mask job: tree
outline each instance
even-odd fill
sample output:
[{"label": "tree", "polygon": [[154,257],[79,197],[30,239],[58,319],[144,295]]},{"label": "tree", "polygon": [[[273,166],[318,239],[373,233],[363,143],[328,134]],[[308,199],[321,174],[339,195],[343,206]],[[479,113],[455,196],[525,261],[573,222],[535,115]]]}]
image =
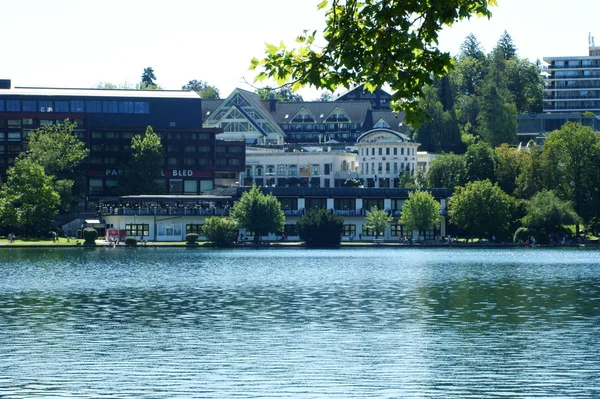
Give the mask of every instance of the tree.
[{"label": "tree", "polygon": [[501,52],[502,56],[505,60],[509,60],[517,56],[517,49],[514,44],[511,37],[505,29],[502,35],[497,44],[496,49]]},{"label": "tree", "polygon": [[33,131],[28,136],[27,156],[34,162],[42,166],[47,174],[52,175],[59,179],[66,178],[73,178],[75,172],[79,170],[82,161],[85,160],[89,153],[89,149],[85,148],[85,143],[81,142],[73,131],[77,125],[67,119],[55,125],[47,125]]},{"label": "tree", "polygon": [[182,90],[188,90],[196,92],[202,99],[220,99],[220,94],[219,89],[214,86],[209,85],[207,82],[200,80],[190,80],[188,83],[182,86]]},{"label": "tree", "polygon": [[85,193],[85,175],[80,164],[86,159],[89,153],[89,149],[85,147],[85,143],[81,142],[73,131],[77,125],[68,119],[55,125],[47,125],[33,131],[29,134],[27,152],[20,157],[27,156],[35,163],[43,167],[46,174],[54,177],[55,188],[61,198],[60,210],[64,211],[68,209],[73,201],[82,198]]},{"label": "tree", "polygon": [[466,171],[466,163],[465,156],[451,153],[449,154],[444,154],[437,157],[431,162],[426,178],[427,182],[426,186],[432,188],[448,188],[453,190],[456,186],[463,185],[466,181],[467,172]]},{"label": "tree", "polygon": [[[7,223],[6,227],[20,228],[23,233],[33,235],[40,235],[46,233],[51,227],[54,218],[57,214],[60,203],[60,198],[54,187],[54,178],[46,174],[43,167],[28,157],[16,159],[14,166],[8,170],[6,183],[0,191],[0,197],[3,201],[2,220]],[[17,224],[11,226],[12,222]]]},{"label": "tree", "polygon": [[506,82],[507,88],[511,94],[517,110],[518,114],[529,113],[541,113],[543,110],[543,86],[542,79],[539,68],[537,65],[526,60],[514,57],[506,62]]},{"label": "tree", "polygon": [[485,59],[485,54],[479,41],[473,33],[470,33],[465,39],[465,41],[461,44],[460,48],[459,59],[472,58],[477,60],[484,61]]},{"label": "tree", "polygon": [[148,86],[156,86],[155,79],[156,81],[156,79],[153,68],[152,67],[148,67],[146,68],[145,68],[141,77],[141,83]]},{"label": "tree", "polygon": [[297,222],[297,226],[300,239],[304,241],[306,246],[311,247],[331,248],[339,246],[343,229],[344,219],[340,216],[336,215],[325,209],[320,209],[316,210],[310,210],[303,215]]},{"label": "tree", "polygon": [[506,234],[511,218],[511,211],[514,201],[509,195],[503,192],[497,184],[495,185],[488,180],[468,182],[464,187],[457,187],[448,205],[448,211],[450,218],[450,222],[459,228],[465,231],[472,237],[485,237],[500,236]]},{"label": "tree", "polygon": [[491,147],[486,142],[480,141],[469,146],[465,155],[465,160],[466,172],[465,181],[472,182],[472,181],[489,179],[491,180],[495,180],[494,172],[495,168],[495,154]]},{"label": "tree", "polygon": [[278,199],[271,194],[264,195],[258,186],[253,186],[250,190],[243,193],[239,201],[235,203],[232,211],[231,216],[238,224],[239,226],[255,233],[254,241],[258,242],[261,236],[270,232],[278,232],[282,231],[284,227],[285,217]]},{"label": "tree", "polygon": [[159,187],[155,180],[160,178],[163,164],[163,149],[160,137],[154,132],[152,127],[148,126],[144,135],[137,134],[132,138],[131,147],[133,151],[129,159],[127,166],[121,179],[120,190],[123,194],[134,195],[160,193]]},{"label": "tree", "polygon": [[497,146],[503,143],[513,143],[516,138],[516,108],[506,84],[506,61],[502,58],[502,54],[500,50],[495,50],[491,57],[490,70],[485,79],[479,98],[479,115],[476,117],[479,124],[479,132],[483,139],[493,146]]},{"label": "tree", "polygon": [[407,229],[412,230],[419,230],[419,232],[432,229],[437,226],[439,226],[441,220],[440,209],[440,205],[429,192],[421,191],[409,192],[409,198],[403,205],[401,213],[400,223],[406,226]]},{"label": "tree", "polygon": [[303,100],[302,96],[294,93],[290,87],[285,86],[278,89],[274,89],[269,87],[262,88],[257,90],[256,92],[262,100],[270,100],[272,97],[277,100],[281,102],[302,102]]},{"label": "tree", "polygon": [[366,212],[366,227],[374,231],[376,239],[380,234],[383,235],[387,227],[394,219],[384,210],[380,210],[375,206],[370,209],[372,210]]},{"label": "tree", "polygon": [[333,93],[330,91],[322,91],[318,99],[315,101],[326,102],[333,101],[334,97]]},{"label": "tree", "polygon": [[568,202],[560,200],[552,191],[544,190],[535,195],[531,200],[527,201],[526,208],[526,216],[521,220],[524,227],[540,231],[545,234],[562,233],[564,225],[572,225],[579,222],[579,217]]},{"label": "tree", "polygon": [[207,219],[202,227],[202,234],[216,246],[220,247],[231,246],[236,240],[238,232],[238,225],[231,217],[222,217],[214,216]]},{"label": "tree", "polygon": [[554,191],[561,199],[571,201],[577,214],[586,222],[598,217],[599,213],[597,200],[598,196],[598,175],[597,166],[600,160],[600,137],[592,128],[573,122],[565,124],[560,130],[552,132],[548,137],[543,148],[542,158],[545,183],[545,187]]},{"label": "tree", "polygon": [[[299,49],[289,49],[282,43],[278,46],[267,43],[265,59],[260,60],[253,58],[250,69],[264,68],[256,78],[258,82],[270,77],[280,85],[291,81],[292,88],[296,89],[308,84],[333,91],[340,86],[349,87],[367,82],[364,87],[372,91],[388,83],[394,93],[391,100],[399,102],[397,109],[405,110],[407,123],[419,123],[419,117],[425,117],[418,109],[416,101],[424,84],[431,83],[431,75],[442,76],[453,66],[451,56],[437,49],[438,36],[443,27],[474,15],[492,16],[487,6],[496,5],[496,0],[439,0],[433,8],[430,1],[394,2],[383,1],[367,2],[356,0],[332,0],[326,12],[326,25],[323,34],[326,43],[323,47],[317,37],[317,31],[305,32],[296,39],[301,46]],[[319,9],[326,9],[328,2],[324,1],[319,4]]]},{"label": "tree", "polygon": [[503,143],[501,146],[495,148],[495,169],[494,173],[497,183],[503,191],[511,195],[514,193],[517,187],[517,180],[522,170],[524,161],[523,160],[525,152]]}]

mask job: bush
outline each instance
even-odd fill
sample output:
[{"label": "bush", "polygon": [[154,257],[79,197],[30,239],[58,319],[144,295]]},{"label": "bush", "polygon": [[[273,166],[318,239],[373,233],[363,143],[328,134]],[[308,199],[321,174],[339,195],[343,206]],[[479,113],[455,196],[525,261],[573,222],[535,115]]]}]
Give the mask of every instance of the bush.
[{"label": "bush", "polygon": [[137,245],[137,241],[136,238],[132,237],[127,237],[125,240],[125,245],[130,246],[135,246]]},{"label": "bush", "polygon": [[326,248],[339,246],[343,229],[344,219],[340,216],[335,215],[325,209],[321,209],[316,211],[309,211],[298,220],[297,225],[300,238],[304,241],[306,246]]},{"label": "bush", "polygon": [[187,244],[191,245],[196,243],[199,237],[199,235],[195,233],[188,233],[185,238]]},{"label": "bush", "polygon": [[235,242],[238,232],[238,225],[232,218],[226,217],[219,217],[215,216],[206,219],[205,223],[202,228],[202,233],[213,245],[221,247],[230,246]]},{"label": "bush", "polygon": [[83,237],[86,245],[95,245],[95,241],[98,236],[98,235],[97,231],[93,228],[88,228],[90,227],[83,229]]}]

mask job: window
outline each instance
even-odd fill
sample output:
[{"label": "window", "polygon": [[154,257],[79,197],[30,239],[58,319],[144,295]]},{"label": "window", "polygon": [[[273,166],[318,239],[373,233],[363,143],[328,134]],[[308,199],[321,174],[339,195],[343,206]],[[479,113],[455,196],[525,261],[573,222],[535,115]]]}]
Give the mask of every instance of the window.
[{"label": "window", "polygon": [[382,198],[376,199],[371,198],[369,199],[363,199],[363,208],[370,211],[373,207],[377,207],[378,211],[384,209],[384,201]]},{"label": "window", "polygon": [[355,210],[356,206],[356,199],[352,198],[335,198],[334,201],[334,209],[337,210]]},{"label": "window", "polygon": [[393,149],[393,155],[396,155],[394,156],[399,155],[397,153],[397,149],[395,146]]},{"label": "window", "polygon": [[23,125],[29,126],[33,125],[33,118],[23,118],[22,121]]},{"label": "window", "polygon": [[386,155],[390,155],[390,149],[388,146],[386,149]]},{"label": "window", "polygon": [[199,235],[203,235],[202,230],[203,224],[186,224],[186,234],[192,234],[194,233]]},{"label": "window", "polygon": [[198,146],[198,152],[205,153],[210,153],[211,151],[211,146],[205,145],[202,145]]},{"label": "window", "polygon": [[314,176],[319,176],[320,174],[320,165],[314,164],[312,165],[311,166],[311,174]]},{"label": "window", "polygon": [[186,153],[187,152],[195,152],[196,150],[196,146],[194,145],[186,145],[184,149]]},{"label": "window", "polygon": [[274,175],[275,173],[275,167],[272,165],[268,165],[266,168],[266,173],[269,175]]},{"label": "window", "polygon": [[116,101],[103,101],[102,104],[104,113],[118,113],[118,102]]},{"label": "window", "polygon": [[288,176],[298,176],[298,169],[297,165],[290,165],[288,169]]},{"label": "window", "polygon": [[232,166],[236,166],[241,165],[241,163],[240,159],[235,158],[233,159],[229,159],[228,161],[228,165]]},{"label": "window", "polygon": [[[390,225],[390,235],[393,236],[400,237],[404,237],[406,236],[404,232],[404,226],[400,224],[396,224],[394,223]],[[408,230],[406,233],[410,233]]]},{"label": "window", "polygon": [[86,102],[87,112],[90,113],[101,113],[102,111],[102,105],[101,101],[88,101]]},{"label": "window", "polygon": [[198,183],[197,185],[197,180],[185,180],[184,183],[184,192],[187,194],[196,194],[198,190],[197,191]]},{"label": "window", "polygon": [[129,236],[149,236],[149,224],[127,224],[125,225],[126,235]]},{"label": "window", "polygon": [[37,106],[36,101],[26,100],[24,100],[22,106],[23,104],[23,111],[26,112],[36,112],[37,110]]},{"label": "window", "polygon": [[306,197],[305,202],[306,209],[321,209],[319,208],[326,209],[327,207],[327,198],[307,198]]},{"label": "window", "polygon": [[7,100],[6,103],[6,110],[8,111],[17,112],[21,111],[21,104],[19,100]]},{"label": "window", "polygon": [[229,153],[242,153],[244,152],[244,148],[241,146],[232,146],[230,147],[229,148]]},{"label": "window", "polygon": [[80,113],[84,112],[84,101],[78,100],[72,100],[71,103],[71,112],[75,112]]},{"label": "window", "polygon": [[119,113],[134,113],[134,103],[131,101],[121,101],[118,106],[119,108]]},{"label": "window", "polygon": [[51,101],[39,101],[39,108],[40,112],[52,112],[53,110],[53,102]]},{"label": "window", "polygon": [[57,112],[69,112],[69,102],[67,101],[56,101],[55,103],[55,107],[54,111]]},{"label": "window", "polygon": [[378,147],[378,155],[382,156],[380,155],[382,155],[382,150],[384,150],[380,147],[379,149]]},{"label": "window", "polygon": [[342,235],[345,236],[356,236],[356,225],[354,224],[344,224],[343,226],[343,230]]},{"label": "window", "polygon": [[196,164],[196,158],[192,157],[184,157],[183,160],[183,164],[187,166],[195,166]]},{"label": "window", "polygon": [[4,104],[4,100],[0,100],[0,111],[4,111],[5,109]]},{"label": "window", "polygon": [[149,103],[147,102],[135,102],[134,105],[134,112],[138,114],[149,114]]},{"label": "window", "polygon": [[101,192],[103,189],[103,183],[102,179],[89,179],[89,192],[92,193]]},{"label": "window", "polygon": [[286,165],[277,165],[277,175],[280,176],[285,176],[286,174]]},{"label": "window", "polygon": [[178,223],[170,223],[166,222],[168,223],[157,223],[157,234],[158,236],[162,236],[179,237],[182,235],[181,229],[181,225]]},{"label": "window", "polygon": [[182,193],[183,191],[183,180],[181,179],[169,179],[169,192],[170,194],[177,193]]},{"label": "window", "polygon": [[256,167],[256,171],[255,176],[262,176],[263,174],[263,168],[261,166],[257,166],[259,167]]},{"label": "window", "polygon": [[22,120],[20,119],[9,119],[8,122],[8,127],[11,128],[11,127],[14,128],[21,127],[22,124]]},{"label": "window", "polygon": [[226,153],[226,147],[224,146],[220,146],[219,144],[216,148],[216,152],[219,153]]},{"label": "window", "polygon": [[362,235],[365,236],[375,236],[375,231],[372,229],[367,228],[367,226],[366,225],[362,225]]},{"label": "window", "polygon": [[21,133],[17,132],[9,132],[8,135],[8,141],[11,142],[17,142],[21,141]]},{"label": "window", "polygon": [[168,157],[167,160],[167,164],[170,165],[177,165],[178,163],[178,158],[174,157]]}]

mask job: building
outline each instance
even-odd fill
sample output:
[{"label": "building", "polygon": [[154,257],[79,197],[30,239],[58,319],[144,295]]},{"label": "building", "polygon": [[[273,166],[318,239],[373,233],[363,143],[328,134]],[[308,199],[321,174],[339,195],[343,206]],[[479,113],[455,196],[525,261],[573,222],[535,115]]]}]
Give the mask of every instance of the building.
[{"label": "building", "polygon": [[274,99],[263,101],[254,93],[237,88],[225,100],[211,100],[203,102],[204,126],[208,128],[219,128],[224,131],[217,136],[227,139],[245,140],[247,144],[270,145],[297,144],[301,143],[352,144],[364,133],[375,128],[385,128],[404,134],[408,134],[408,127],[402,123],[405,115],[392,112],[389,107],[389,95],[381,90],[373,93],[373,97],[366,96],[362,86],[341,96],[333,101],[281,102]]},{"label": "building", "polygon": [[32,130],[69,119],[77,124],[75,132],[91,151],[85,164],[88,200],[91,207],[102,197],[116,194],[119,180],[129,156],[131,140],[135,134],[144,133],[147,126],[152,126],[155,132],[160,135],[164,152],[162,163],[162,177],[158,180],[163,194],[182,194],[197,195],[216,186],[236,183],[245,166],[245,144],[240,141],[215,140],[220,128],[202,128],[202,101],[196,93],[181,91],[162,91],[40,88],[11,88],[10,80],[0,84],[0,175],[4,176],[17,155],[26,149],[28,135]]},{"label": "building", "polygon": [[544,106],[542,114],[534,114],[518,115],[517,120],[517,135],[520,141],[524,142],[561,128],[566,122],[577,122],[583,125],[592,127],[595,131],[600,131],[600,47],[594,44],[594,38],[589,36],[589,52],[587,56],[574,56],[544,57],[545,67]]},{"label": "building", "polygon": [[[372,241],[376,238],[374,232],[366,227],[366,212],[374,207],[386,210],[394,219],[385,230],[382,240],[397,241],[404,238],[432,240],[446,234],[446,223],[443,219],[439,226],[431,230],[421,232],[407,230],[399,221],[402,206],[408,198],[410,190],[394,188],[330,188],[308,187],[262,187],[263,193],[275,195],[280,202],[286,218],[284,231],[289,240],[299,240],[298,232],[296,223],[306,210],[324,208],[344,218],[343,241]],[[128,236],[151,241],[183,241],[187,233],[199,233],[207,218],[214,216],[227,216],[233,205],[249,187],[218,188],[200,196],[129,196],[103,200],[100,205],[100,216],[110,232],[115,232],[124,238]],[[446,206],[451,193],[449,189],[431,189],[432,196],[440,202],[442,216],[446,214]],[[262,238],[266,240],[277,240],[283,232],[272,232]],[[243,231],[243,237],[253,237],[253,232]]]},{"label": "building", "polygon": [[406,173],[413,175],[417,167],[417,149],[420,144],[414,142],[404,134],[388,129],[377,128],[365,133],[358,138],[356,145],[358,148],[358,152],[360,167],[359,176],[365,183],[365,187],[397,187],[400,173]]}]

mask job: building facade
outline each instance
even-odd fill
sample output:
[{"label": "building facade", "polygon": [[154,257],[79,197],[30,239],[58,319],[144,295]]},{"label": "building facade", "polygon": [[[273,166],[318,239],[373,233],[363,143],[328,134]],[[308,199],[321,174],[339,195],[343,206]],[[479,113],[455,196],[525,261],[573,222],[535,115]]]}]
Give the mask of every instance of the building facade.
[{"label": "building facade", "polygon": [[[344,188],[294,187],[261,187],[262,193],[274,195],[280,202],[286,218],[283,232],[273,232],[261,237],[265,240],[277,240],[284,233],[289,240],[299,240],[297,225],[297,221],[307,210],[324,208],[344,218],[343,241],[373,241],[376,237],[374,232],[366,226],[366,212],[374,207],[385,210],[392,216],[393,220],[387,227],[381,239],[388,241],[398,241],[406,238],[424,240],[432,240],[446,234],[446,223],[443,219],[438,227],[423,232],[408,230],[399,221],[402,207],[408,198],[410,190],[394,188]],[[183,241],[187,233],[201,233],[201,229],[207,218],[214,216],[227,216],[235,203],[249,187],[218,188],[202,196],[130,196],[105,200],[100,205],[100,216],[107,229],[119,232],[125,237],[129,236],[150,241]],[[446,216],[446,206],[451,193],[449,189],[430,189],[431,193],[440,204],[441,214]],[[252,240],[253,232],[242,230],[242,239]]]},{"label": "building facade", "polygon": [[409,128],[403,124],[404,115],[392,112],[389,106],[389,95],[381,90],[368,97],[361,86],[332,101],[282,102],[273,99],[261,100],[257,94],[237,88],[224,100],[203,101],[204,126],[208,128],[219,128],[224,131],[217,136],[229,139],[245,140],[248,145],[276,145],[306,143],[344,143],[353,144],[364,133],[375,128],[384,128],[406,134]]},{"label": "building facade", "polygon": [[39,88],[11,88],[10,83],[0,90],[0,175],[4,176],[14,160],[27,147],[27,136],[33,130],[69,119],[77,124],[75,132],[91,151],[84,165],[88,198],[93,203],[102,197],[117,194],[119,181],[131,152],[131,140],[135,134],[144,134],[147,126],[151,126],[160,137],[163,146],[162,175],[158,180],[160,191],[165,194],[198,194],[221,184],[236,184],[245,165],[245,144],[241,141],[216,140],[219,129],[202,127],[202,101],[196,93],[181,91],[161,91]]}]

